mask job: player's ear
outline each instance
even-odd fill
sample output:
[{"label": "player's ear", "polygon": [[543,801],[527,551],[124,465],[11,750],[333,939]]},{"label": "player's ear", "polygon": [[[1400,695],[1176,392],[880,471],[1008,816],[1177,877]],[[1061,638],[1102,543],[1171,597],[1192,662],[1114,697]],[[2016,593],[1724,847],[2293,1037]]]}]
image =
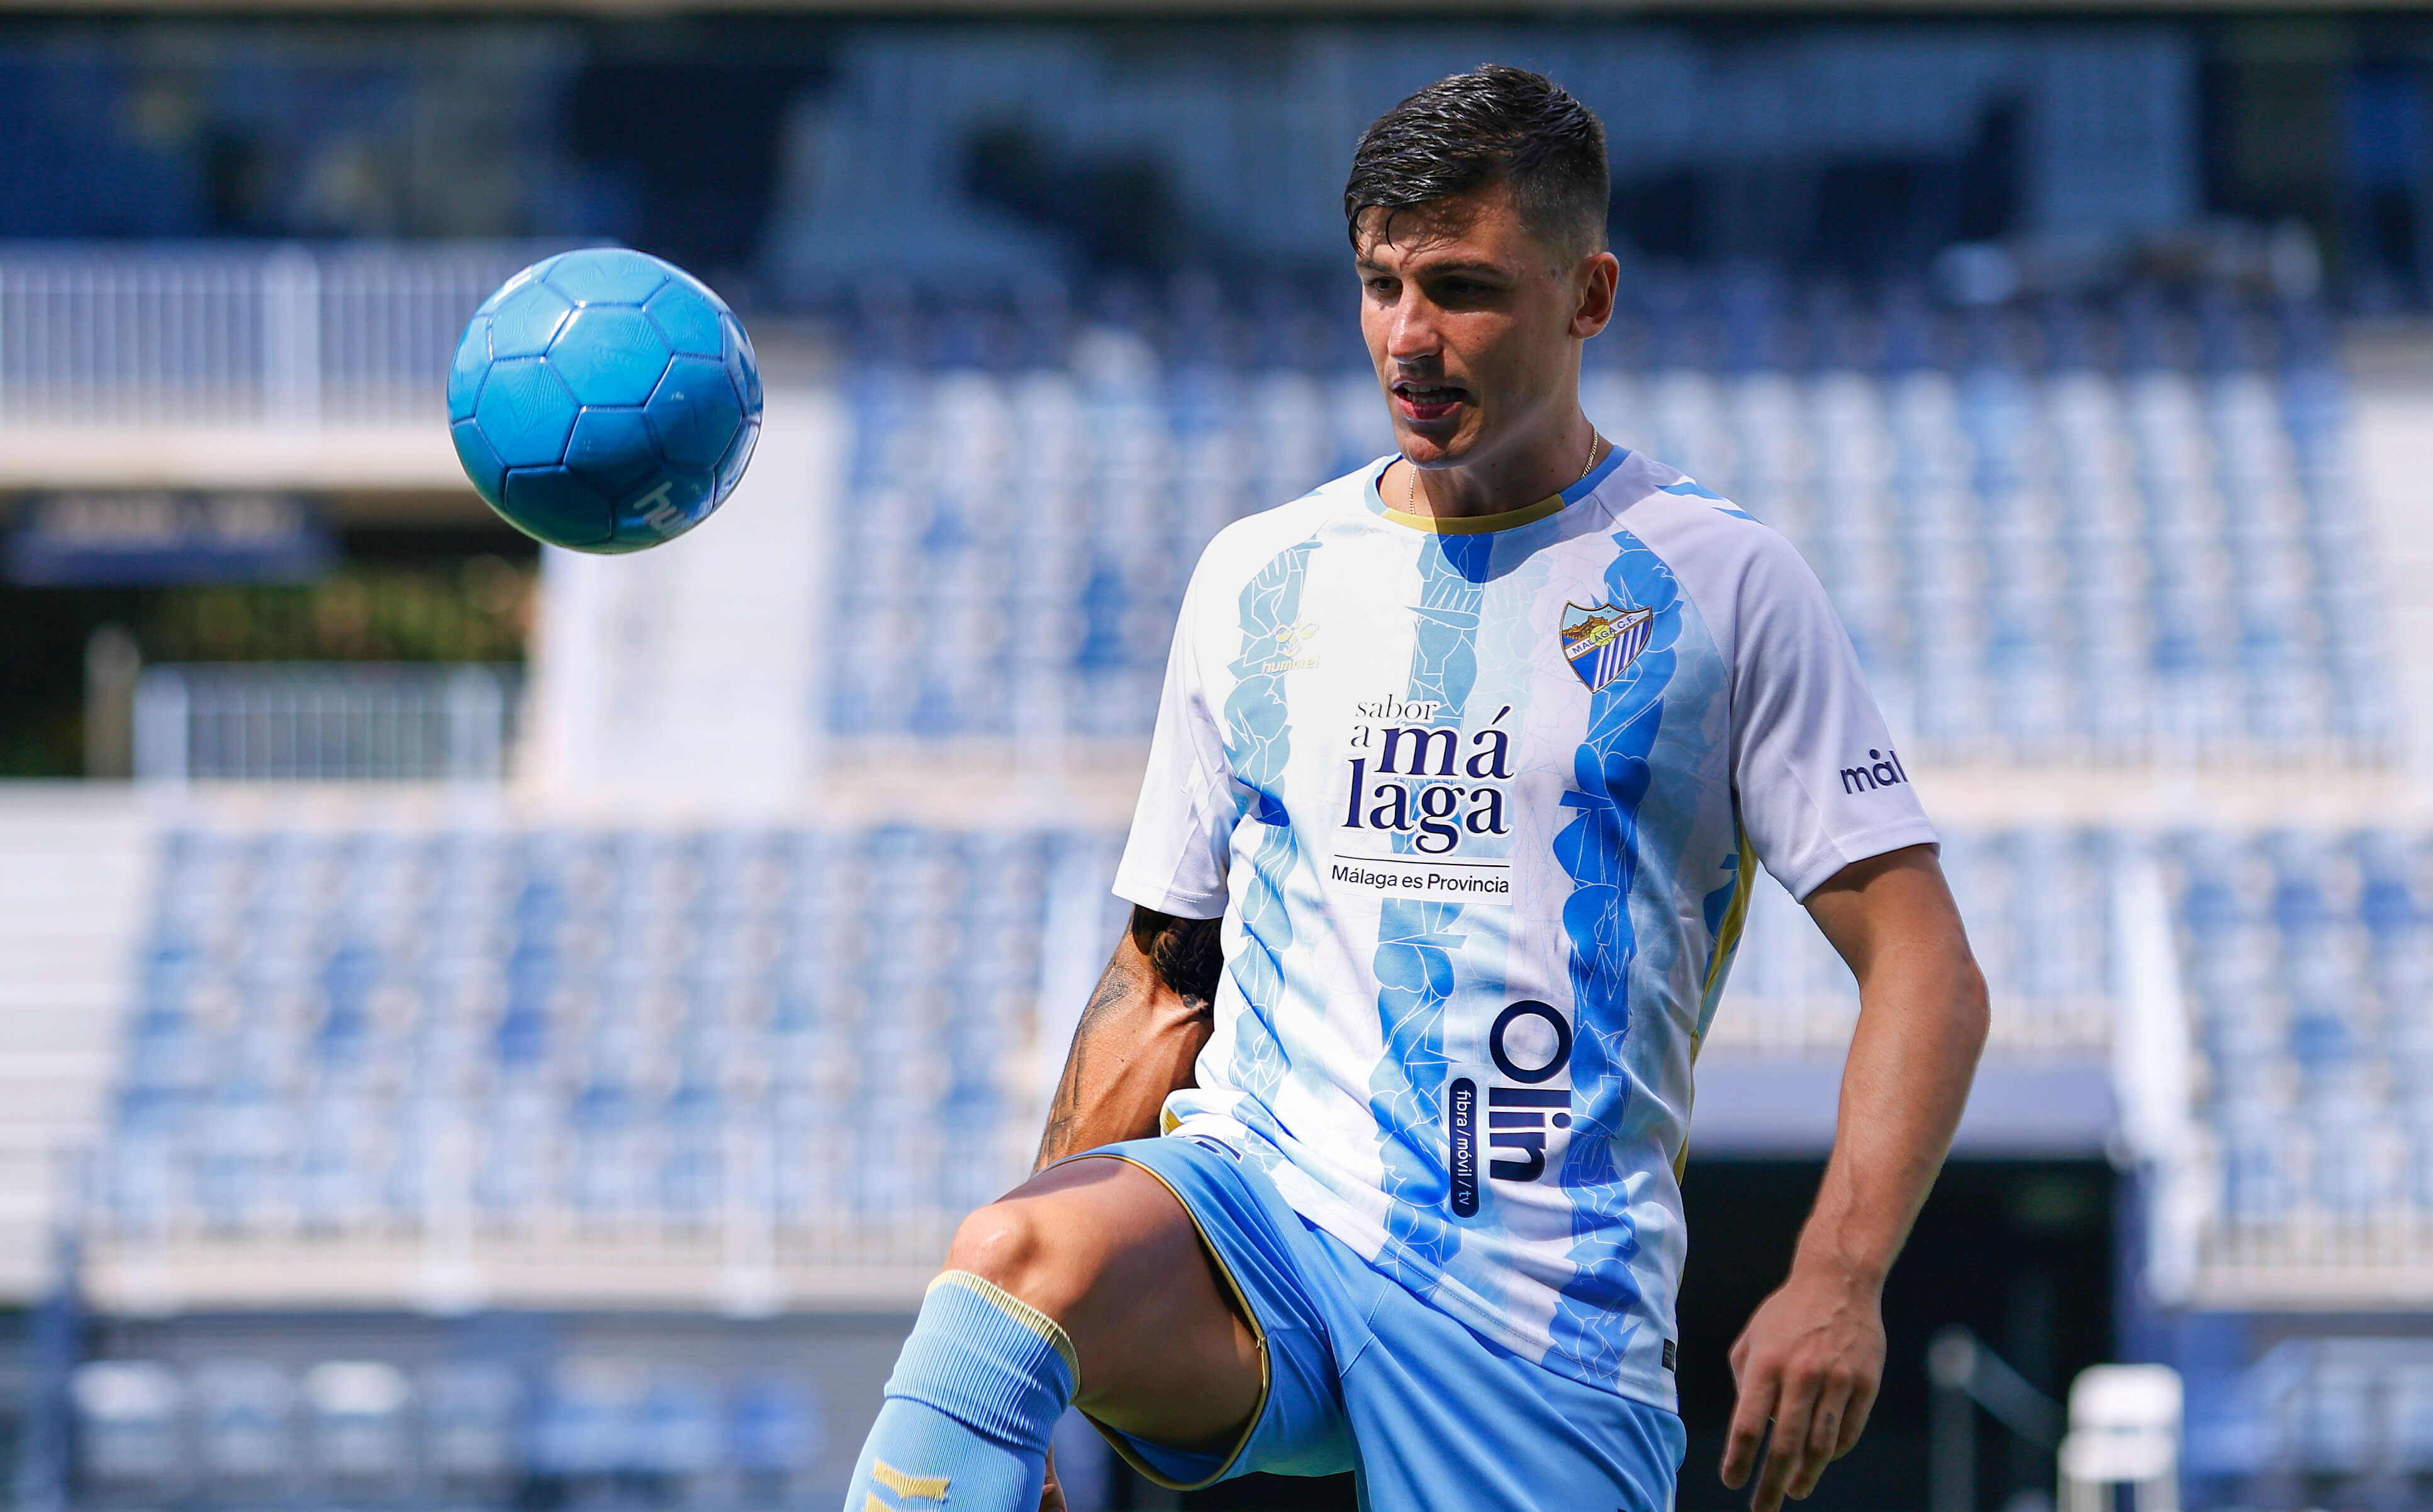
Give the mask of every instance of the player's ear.
[{"label": "player's ear", "polygon": [[1610,251],[1601,249],[1585,256],[1575,267],[1573,280],[1575,300],[1570,333],[1576,339],[1585,340],[1601,332],[1612,318],[1617,297],[1620,262]]}]

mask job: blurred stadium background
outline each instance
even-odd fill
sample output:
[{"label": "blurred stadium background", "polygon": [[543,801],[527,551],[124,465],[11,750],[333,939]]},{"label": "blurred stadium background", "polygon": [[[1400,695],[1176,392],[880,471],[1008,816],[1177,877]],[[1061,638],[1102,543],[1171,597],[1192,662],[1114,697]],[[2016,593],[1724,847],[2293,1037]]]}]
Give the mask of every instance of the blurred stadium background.
[{"label": "blurred stadium background", "polygon": [[[1838,599],[1931,807],[1997,1000],[1993,1045],[1954,1159],[1890,1290],[1891,1372],[1875,1428],[1815,1504],[1907,1512],[2053,1506],[2058,1403],[2083,1367],[2146,1360],[2183,1373],[2187,1505],[2392,1508],[2433,1501],[2433,20],[2409,9],[1658,4],[1533,9],[1166,3],[887,8],[158,3],[0,14],[0,1449],[26,1510],[832,1507],[918,1290],[959,1215],[1025,1170],[1053,1067],[1120,917],[1105,890],[1133,793],[1173,605],[1199,542],[1387,445],[1355,334],[1337,203],[1350,142],[1414,86],[1489,58],[1547,69],[1602,111],[1612,139],[1625,314],[1591,348],[1590,406],[1608,433],[1681,465],[1792,536]],[[741,493],[698,535],[638,559],[540,555],[481,508],[449,452],[440,380],[470,307],[540,251],[621,239],[705,275],[750,321],[770,379],[765,439]],[[1769,892],[1700,1069],[1681,1380],[1693,1438],[1680,1505],[1713,1508],[1731,1334],[1779,1273],[1827,1147],[1853,990],[1802,913]],[[1175,1504],[1109,1469],[1068,1439],[1076,1510]],[[1343,1485],[1224,1487],[1195,1507],[1350,1506]]]}]

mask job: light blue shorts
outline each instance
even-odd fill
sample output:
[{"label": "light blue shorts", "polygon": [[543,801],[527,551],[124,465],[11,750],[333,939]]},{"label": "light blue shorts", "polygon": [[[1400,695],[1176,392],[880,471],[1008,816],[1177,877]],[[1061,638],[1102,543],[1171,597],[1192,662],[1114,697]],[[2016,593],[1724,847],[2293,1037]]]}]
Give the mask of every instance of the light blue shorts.
[{"label": "light blue shorts", "polygon": [[1353,1471],[1363,1512],[1669,1512],[1686,1436],[1676,1413],[1574,1382],[1494,1344],[1423,1301],[1290,1209],[1265,1177],[1218,1140],[1174,1136],[1110,1146],[1080,1158],[1118,1157],[1160,1179],[1186,1207],[1253,1322],[1267,1380],[1263,1403],[1243,1441],[1225,1453],[1184,1453],[1100,1427],[1132,1467],[1161,1486],[1188,1490],[1252,1471],[1302,1477]]}]

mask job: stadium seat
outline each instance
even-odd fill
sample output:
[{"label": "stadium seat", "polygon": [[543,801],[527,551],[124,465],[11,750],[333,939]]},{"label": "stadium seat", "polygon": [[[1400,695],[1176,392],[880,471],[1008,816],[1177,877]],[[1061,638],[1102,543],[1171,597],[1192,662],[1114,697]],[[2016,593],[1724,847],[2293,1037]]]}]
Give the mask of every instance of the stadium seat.
[{"label": "stadium seat", "polygon": [[139,1360],[96,1360],[77,1366],[70,1381],[70,1394],[77,1426],[77,1441],[82,1470],[106,1487],[145,1490],[158,1496],[178,1487],[187,1473],[186,1450],[180,1427],[185,1390],[176,1372],[162,1363]]},{"label": "stadium seat", "polygon": [[230,1359],[204,1363],[193,1372],[191,1386],[200,1460],[205,1470],[221,1487],[261,1494],[294,1479],[301,1463],[296,1452],[296,1385],[287,1371],[266,1361]]},{"label": "stadium seat", "polygon": [[435,1366],[423,1372],[420,1383],[428,1469],[443,1486],[453,1489],[494,1488],[522,1464],[525,1392],[514,1370],[502,1365],[459,1362]]},{"label": "stadium seat", "polygon": [[402,1489],[413,1460],[408,1411],[412,1394],[407,1376],[386,1361],[321,1361],[303,1376],[303,1398],[310,1411],[313,1463],[328,1482],[358,1496],[394,1495]]}]

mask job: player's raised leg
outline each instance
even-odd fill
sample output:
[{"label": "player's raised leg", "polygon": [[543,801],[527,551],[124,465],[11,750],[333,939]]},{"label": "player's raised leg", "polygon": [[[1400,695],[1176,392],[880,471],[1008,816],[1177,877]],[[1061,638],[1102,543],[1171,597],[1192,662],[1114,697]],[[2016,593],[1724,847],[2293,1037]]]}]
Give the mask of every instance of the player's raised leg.
[{"label": "player's raised leg", "polygon": [[1188,1215],[1161,1182],[1121,1161],[1083,1159],[1056,1167],[965,1220],[886,1387],[886,1400],[857,1469],[848,1512],[948,1498],[956,1507],[1029,1510],[1039,1504],[1049,1433],[1069,1402],[1077,1400],[1103,1422],[1182,1450],[1213,1447],[1237,1438],[1259,1402],[1260,1369],[1252,1334],[1232,1307]]},{"label": "player's raised leg", "polygon": [[1155,1442],[1188,1450],[1220,1447],[1237,1437],[1259,1399],[1260,1371],[1254,1335],[1238,1315],[1188,1213],[1163,1182],[1124,1160],[1082,1158],[1053,1167],[962,1224],[948,1267],[978,1275],[1062,1321],[1078,1354],[1081,1377],[1074,1400],[1099,1421]]},{"label": "player's raised leg", "polygon": [[[1187,1212],[1158,1180],[1118,1160],[1082,1159],[1057,1165],[966,1219],[906,1342],[848,1491],[845,1512],[884,1512],[943,1501],[972,1512],[1028,1512],[1041,1504],[1047,1440],[1058,1417],[1076,1400],[1109,1425],[1186,1450],[1238,1436],[1259,1403],[1261,1374],[1253,1335],[1230,1300]],[[1158,1105],[1187,1072],[1206,1031],[1206,968],[1199,960],[1210,924],[1139,911],[1079,1028],[1041,1161],[1153,1131]]]}]

